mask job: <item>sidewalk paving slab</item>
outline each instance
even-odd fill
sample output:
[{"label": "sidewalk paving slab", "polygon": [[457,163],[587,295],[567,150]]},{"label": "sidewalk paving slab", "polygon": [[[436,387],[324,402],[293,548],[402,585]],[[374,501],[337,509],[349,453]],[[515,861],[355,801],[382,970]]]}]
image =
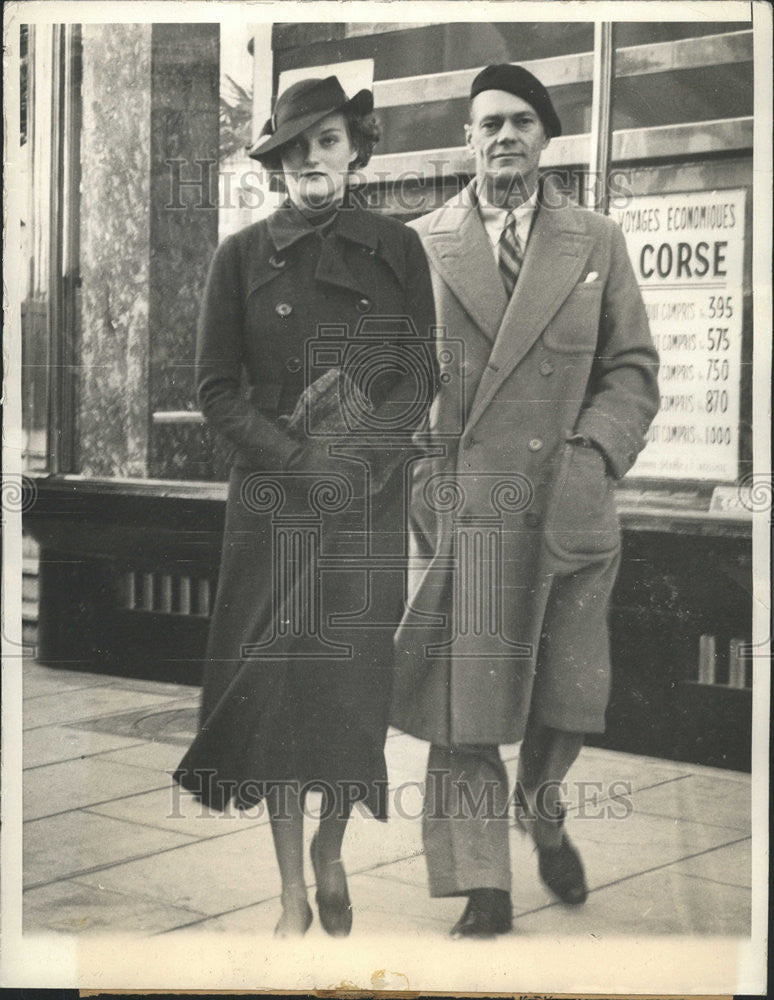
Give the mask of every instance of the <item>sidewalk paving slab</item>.
[{"label": "sidewalk paving slab", "polygon": [[577,820],[568,823],[568,833],[580,852],[586,869],[587,881],[590,887],[598,887],[630,876],[696,856],[715,848],[740,840],[742,836],[738,831],[676,819],[667,819],[638,812],[635,793],[634,810],[627,819]]},{"label": "sidewalk paving slab", "polygon": [[680,873],[685,876],[705,879],[750,890],[752,886],[752,842],[750,837],[745,839],[716,849],[678,863]]},{"label": "sidewalk paving slab", "polygon": [[26,731],[23,738],[22,766],[25,769],[77,759],[97,754],[102,755],[114,749],[142,746],[137,737],[129,737],[108,733],[102,733],[66,726],[53,725]]},{"label": "sidewalk paving slab", "polygon": [[85,758],[65,761],[25,771],[23,778],[23,807],[25,820],[35,819],[115,799],[138,792],[166,786],[169,782],[168,776],[140,768],[103,761],[96,755]]},{"label": "sidewalk paving slab", "polygon": [[689,774],[685,778],[648,789],[638,790],[635,797],[638,811],[660,816],[694,821],[706,826],[716,826],[747,833],[751,830],[751,786],[734,780],[727,780],[721,775],[711,777],[703,774]]},{"label": "sidewalk paving slab", "polygon": [[129,766],[139,767],[152,770],[159,774],[163,774],[175,770],[180,762],[184,752],[179,745],[158,740],[136,743],[130,747],[121,747],[101,754],[101,760]]},{"label": "sidewalk paving slab", "polygon": [[23,917],[26,932],[55,931],[68,934],[87,933],[133,933],[147,936],[197,919],[201,914],[164,903],[132,895],[126,895],[83,883],[75,878],[67,881],[32,890],[25,894]]},{"label": "sidewalk paving slab", "polygon": [[559,928],[564,935],[579,936],[587,935],[599,939],[615,936],[678,935],[715,935],[744,936],[750,933],[749,893],[740,887],[720,885],[682,876],[676,864],[668,869],[635,876],[590,894],[586,904],[581,907],[558,906],[521,916],[515,921],[515,931],[519,933],[556,935]]},{"label": "sidewalk paving slab", "polygon": [[191,843],[191,838],[183,834],[140,828],[135,824],[81,810],[73,810],[56,816],[24,823],[23,835],[24,885],[29,886],[65,878],[104,865],[114,865],[127,859],[146,856],[152,852]]},{"label": "sidewalk paving slab", "polygon": [[270,827],[266,824],[246,829],[232,835],[207,841],[197,841],[164,853],[122,864],[79,878],[86,884],[103,886],[111,890],[213,915],[276,896],[280,893],[280,881],[274,854]]},{"label": "sidewalk paving slab", "polygon": [[129,796],[89,807],[88,811],[171,832],[180,832],[199,839],[205,839],[236,833],[259,823],[268,823],[268,816],[265,811],[257,818],[252,811],[241,815],[234,807],[222,813],[209,809],[177,785],[170,783],[168,786],[152,791]]},{"label": "sidewalk paving slab", "polygon": [[[42,696],[58,695],[65,689],[69,692],[73,691],[108,687],[97,674],[74,674],[65,683],[60,678],[37,674],[29,675],[25,672],[22,686],[24,702],[29,702]],[[25,711],[29,710],[30,706],[25,704]]]},{"label": "sidewalk paving slab", "polygon": [[94,718],[134,709],[146,709],[172,701],[169,695],[135,691],[119,688],[96,686],[74,690],[70,689],[29,699],[24,706],[23,725],[24,730],[56,724],[72,724],[80,719],[84,721]]}]

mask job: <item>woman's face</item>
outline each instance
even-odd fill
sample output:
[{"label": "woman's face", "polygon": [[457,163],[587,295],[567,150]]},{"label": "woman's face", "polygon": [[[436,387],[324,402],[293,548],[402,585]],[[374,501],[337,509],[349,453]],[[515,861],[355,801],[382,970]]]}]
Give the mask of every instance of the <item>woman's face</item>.
[{"label": "woman's face", "polygon": [[351,164],[357,156],[357,150],[350,139],[345,116],[335,111],[281,147],[280,154],[284,176],[290,198],[299,208],[320,209],[341,199]]}]

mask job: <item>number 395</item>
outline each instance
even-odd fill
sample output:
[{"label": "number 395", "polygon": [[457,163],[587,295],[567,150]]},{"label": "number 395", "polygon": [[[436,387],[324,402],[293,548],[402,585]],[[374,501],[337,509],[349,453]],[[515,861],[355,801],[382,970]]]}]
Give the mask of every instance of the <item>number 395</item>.
[{"label": "number 395", "polygon": [[710,318],[729,318],[733,316],[733,309],[732,296],[710,296],[709,303],[709,314]]}]

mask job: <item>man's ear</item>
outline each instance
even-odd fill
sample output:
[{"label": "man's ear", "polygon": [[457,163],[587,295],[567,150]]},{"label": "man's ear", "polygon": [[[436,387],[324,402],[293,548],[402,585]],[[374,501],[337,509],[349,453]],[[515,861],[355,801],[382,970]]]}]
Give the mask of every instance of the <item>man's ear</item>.
[{"label": "man's ear", "polygon": [[472,125],[468,123],[463,125],[464,129],[465,141],[468,148],[472,151]]}]

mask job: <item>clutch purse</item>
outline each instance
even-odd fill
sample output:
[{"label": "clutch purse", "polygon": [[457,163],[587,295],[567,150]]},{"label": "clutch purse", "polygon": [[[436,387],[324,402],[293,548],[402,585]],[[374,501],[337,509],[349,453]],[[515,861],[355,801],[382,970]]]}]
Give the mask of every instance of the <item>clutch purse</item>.
[{"label": "clutch purse", "polygon": [[281,423],[295,439],[308,442],[310,436],[330,445],[348,445],[347,453],[367,463],[370,473],[370,492],[375,493],[382,489],[398,466],[402,465],[406,455],[415,451],[408,431],[404,434],[405,442],[397,441],[388,447],[378,446],[380,431],[361,424],[362,430],[371,430],[364,442],[360,434],[354,434],[345,417],[345,406],[349,411],[355,425],[360,412],[378,421],[380,415],[386,416],[396,405],[395,400],[387,399],[376,405],[364,398],[345,371],[340,368],[331,368],[306,388],[299,398],[292,413],[279,418]]}]

